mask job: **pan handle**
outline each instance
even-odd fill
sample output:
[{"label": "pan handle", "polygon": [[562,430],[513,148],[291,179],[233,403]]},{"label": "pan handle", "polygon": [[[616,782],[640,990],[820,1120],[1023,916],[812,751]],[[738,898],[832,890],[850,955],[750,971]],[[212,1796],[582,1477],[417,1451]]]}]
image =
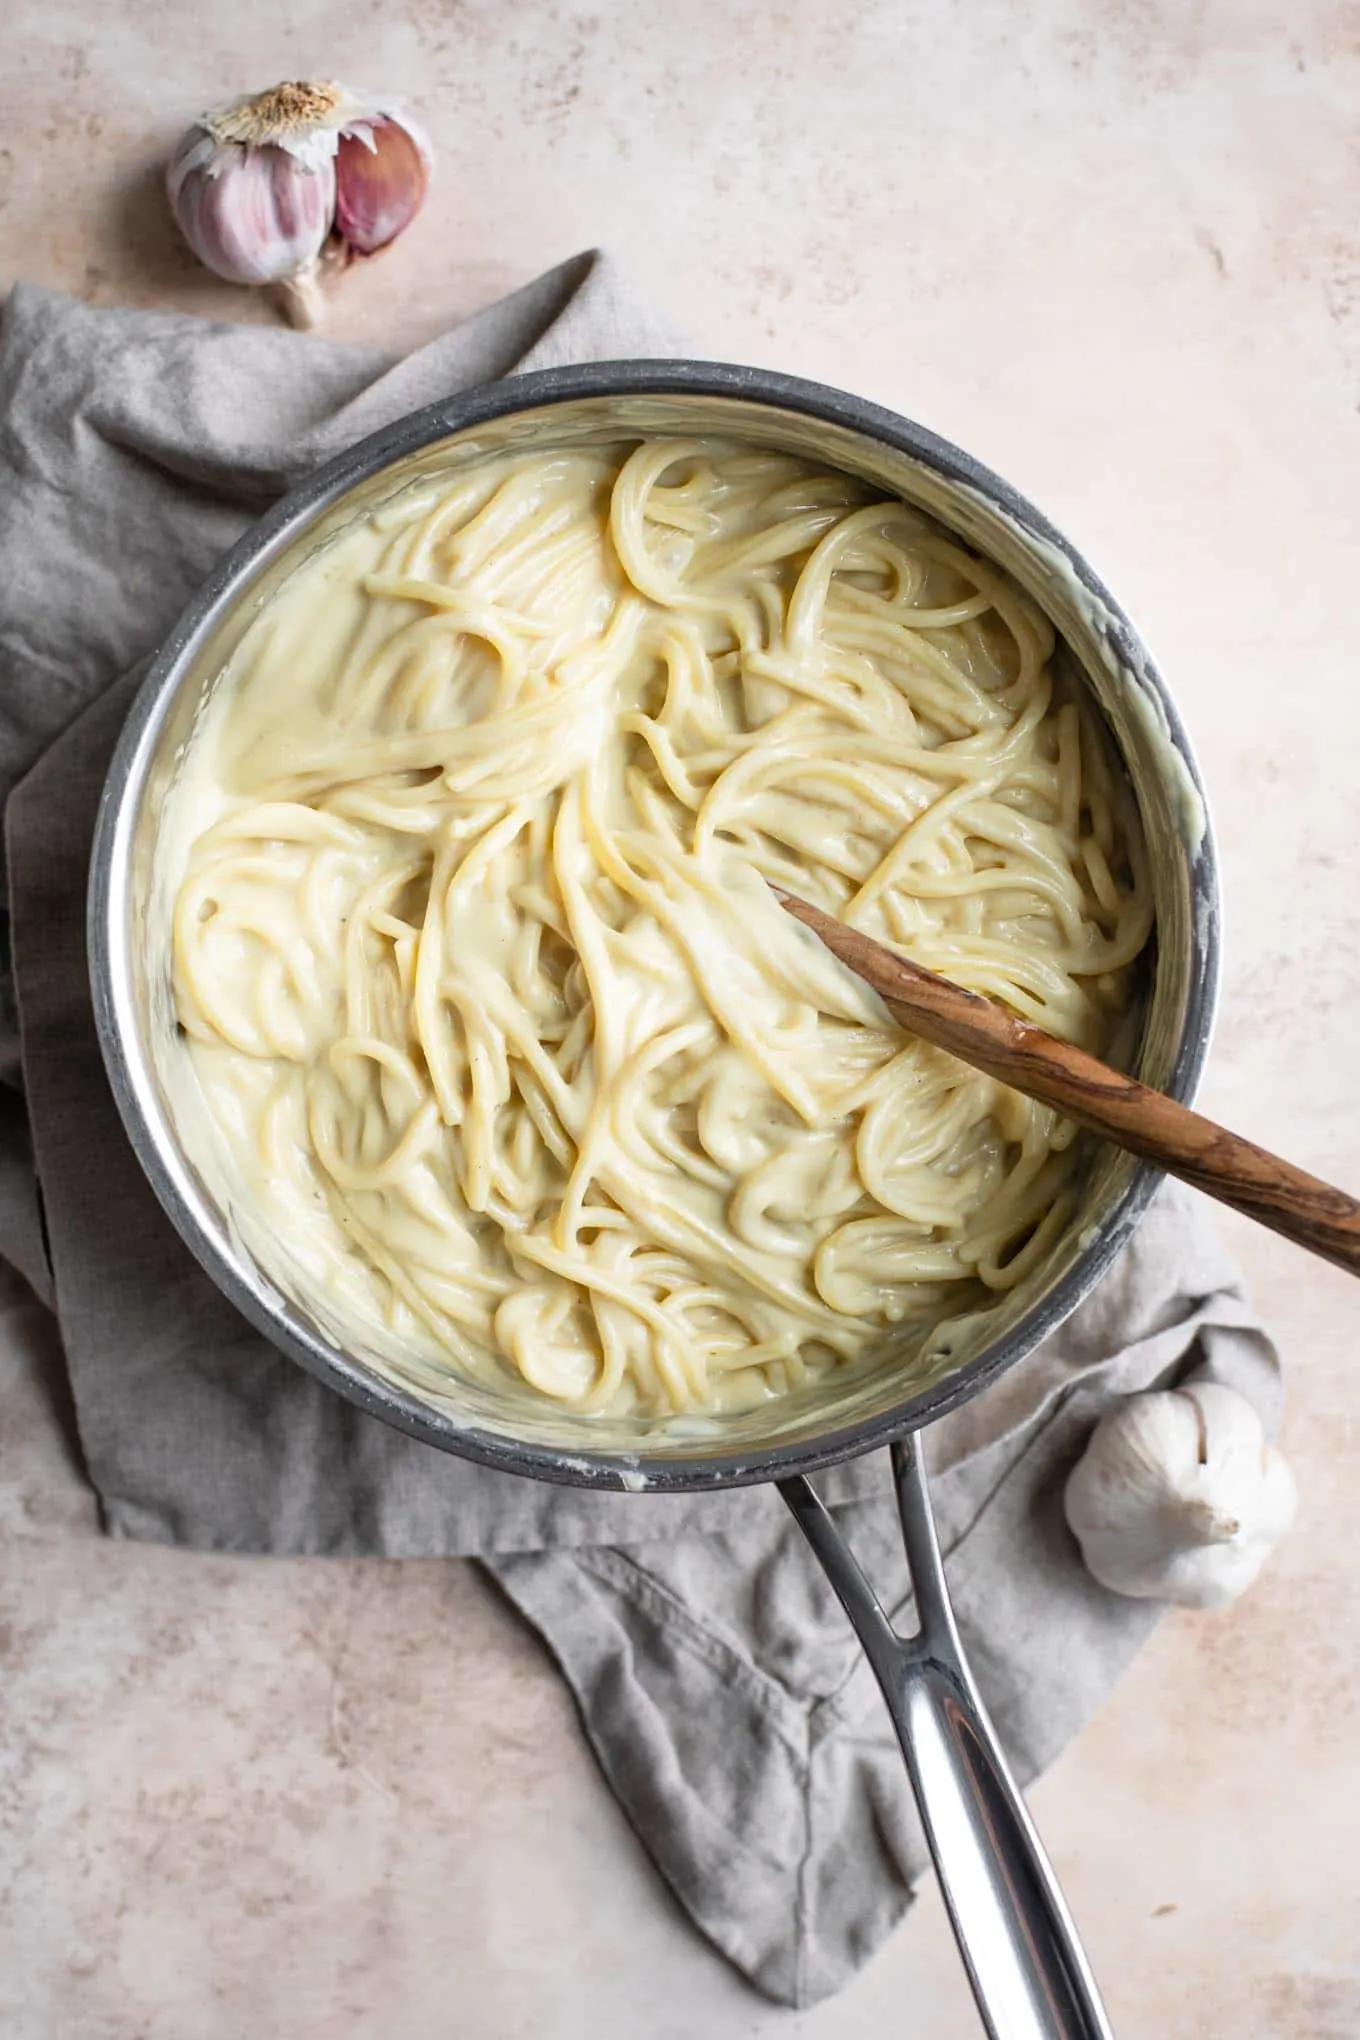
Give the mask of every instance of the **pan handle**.
[{"label": "pan handle", "polygon": [[803,1476],[780,1482],[781,1492],[847,1612],[882,1689],[898,1736],[947,1909],[990,2040],[1112,2040],[1111,2028],[1067,1907],[1023,1800],[1013,1780],[966,1663],[948,1595],[918,1441],[911,1436],[893,1446],[893,1471],[919,1626],[911,1637],[899,1636],[820,1499]]}]

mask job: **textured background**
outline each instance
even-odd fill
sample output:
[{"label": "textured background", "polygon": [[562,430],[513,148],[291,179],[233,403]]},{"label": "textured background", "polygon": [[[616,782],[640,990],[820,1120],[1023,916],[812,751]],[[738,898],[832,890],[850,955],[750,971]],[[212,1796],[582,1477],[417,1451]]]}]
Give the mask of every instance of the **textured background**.
[{"label": "textured background", "polygon": [[[1204,1097],[1209,1109],[1322,1173],[1359,1186],[1360,716],[1354,607],[1360,560],[1360,8],[1330,0],[790,0],[595,0],[589,11],[510,0],[408,0],[385,19],[369,0],[11,0],[0,35],[0,276],[48,282],[89,298],[250,319],[266,308],[195,269],[161,212],[156,165],[189,115],[235,92],[309,72],[405,92],[434,132],[440,183],[416,230],[335,300],[335,333],[406,347],[584,244],[607,242],[700,351],[821,376],[903,409],[964,444],[1031,494],[1092,555],[1154,645],[1186,714],[1216,803],[1229,907],[1224,1013]],[[933,1896],[843,1998],[808,2014],[777,2013],[747,1991],[682,1925],[590,1766],[559,1683],[530,1637],[464,1566],[244,1563],[100,1543],[47,1416],[42,1329],[18,1299],[0,1313],[0,2028],[9,2040],[361,2040],[791,2035],[964,2040],[978,2028]],[[1350,2040],[1360,2031],[1360,1734],[1353,1678],[1360,1649],[1360,1290],[1277,1241],[1224,1218],[1292,1366],[1286,1441],[1304,1496],[1299,1529],[1247,1603],[1218,1618],[1171,1618],[1119,1694],[1032,1797],[1123,2034]]]}]

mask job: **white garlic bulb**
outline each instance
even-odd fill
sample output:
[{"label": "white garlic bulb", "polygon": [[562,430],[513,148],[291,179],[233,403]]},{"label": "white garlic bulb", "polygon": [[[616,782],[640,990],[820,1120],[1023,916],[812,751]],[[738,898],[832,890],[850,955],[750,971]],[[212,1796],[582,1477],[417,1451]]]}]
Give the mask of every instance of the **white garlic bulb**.
[{"label": "white garlic bulb", "polygon": [[1126,1398],[1100,1420],[1065,1489],[1065,1513],[1088,1569],[1103,1586],[1129,1597],[1162,1599],[1200,1610],[1225,1606],[1246,1590],[1293,1520],[1297,1498],[1293,1476],[1284,1457],[1267,1442],[1256,1409],[1235,1391],[1213,1383],[1195,1383],[1179,1389],[1141,1393]]},{"label": "white garlic bulb", "polygon": [[167,169],[167,194],[177,223],[199,260],[227,281],[275,287],[293,324],[312,325],[321,320],[320,274],[386,248],[408,226],[425,199],[433,162],[428,140],[413,119],[394,104],[331,82],[292,81],[205,114],[181,139]]}]

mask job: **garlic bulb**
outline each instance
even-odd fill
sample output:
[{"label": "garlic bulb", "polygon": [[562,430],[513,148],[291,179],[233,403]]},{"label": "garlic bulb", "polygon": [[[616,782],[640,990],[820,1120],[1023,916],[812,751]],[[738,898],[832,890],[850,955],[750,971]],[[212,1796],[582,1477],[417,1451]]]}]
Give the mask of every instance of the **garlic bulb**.
[{"label": "garlic bulb", "polygon": [[205,265],[230,282],[275,287],[293,324],[312,326],[322,318],[321,274],[356,257],[377,254],[406,229],[424,201],[433,165],[429,142],[415,122],[393,104],[333,83],[287,82],[204,115],[182,138],[167,169],[167,192],[173,214],[191,248]]},{"label": "garlic bulb", "polygon": [[1297,1497],[1292,1473],[1280,1453],[1266,1442],[1258,1413],[1244,1398],[1224,1386],[1197,1383],[1184,1388],[1131,1395],[1102,1418],[1066,1485],[1065,1512],[1089,1571],[1104,1586],[1127,1597],[1160,1599],[1200,1609],[1222,1607],[1244,1592],[1293,1520]]}]

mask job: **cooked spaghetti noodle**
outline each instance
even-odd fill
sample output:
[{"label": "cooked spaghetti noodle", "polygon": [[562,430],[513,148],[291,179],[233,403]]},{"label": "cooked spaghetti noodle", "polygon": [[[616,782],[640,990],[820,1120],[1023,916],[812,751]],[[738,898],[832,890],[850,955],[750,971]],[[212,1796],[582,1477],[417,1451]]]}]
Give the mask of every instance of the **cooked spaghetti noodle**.
[{"label": "cooked spaghetti noodle", "polygon": [[1094,712],[1056,669],[1050,626],[1014,583],[914,510],[797,459],[727,443],[671,440],[602,450],[506,456],[401,495],[302,563],[252,624],[192,751],[195,831],[174,910],[175,1002],[209,1114],[292,1285],[422,1362],[588,1412],[658,1414],[736,1410],[888,1348],[906,1366],[935,1325],[1014,1283],[1048,1251],[1070,1216],[1075,1161],[1069,1125],[896,1028],[872,996],[778,908],[769,878],[1070,1040],[1106,1047],[1152,919],[1138,816]]}]

